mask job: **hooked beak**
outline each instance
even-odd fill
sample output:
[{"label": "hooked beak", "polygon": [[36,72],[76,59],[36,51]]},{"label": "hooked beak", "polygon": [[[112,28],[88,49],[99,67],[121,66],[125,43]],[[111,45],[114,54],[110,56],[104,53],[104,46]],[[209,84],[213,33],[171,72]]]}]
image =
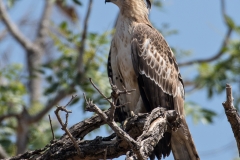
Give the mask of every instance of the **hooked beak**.
[{"label": "hooked beak", "polygon": [[111,2],[111,0],[105,0],[105,5],[107,2]]}]

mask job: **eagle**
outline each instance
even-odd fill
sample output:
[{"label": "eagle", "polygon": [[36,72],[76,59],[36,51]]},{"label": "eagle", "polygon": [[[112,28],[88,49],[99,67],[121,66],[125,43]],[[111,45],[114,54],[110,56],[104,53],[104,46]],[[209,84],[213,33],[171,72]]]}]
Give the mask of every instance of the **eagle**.
[{"label": "eagle", "polygon": [[107,68],[109,77],[116,86],[121,90],[128,90],[137,89],[131,95],[121,94],[118,100],[118,104],[125,105],[116,109],[115,114],[119,122],[122,122],[133,113],[135,114],[142,113],[148,113],[157,107],[162,107],[168,110],[175,110],[180,116],[182,123],[181,127],[176,132],[166,133],[164,134],[164,138],[160,140],[154,150],[154,155],[159,159],[169,156],[169,155],[172,150],[175,160],[200,160],[192,138],[184,117],[184,85],[174,54],[162,35],[153,27],[148,18],[148,14],[151,7],[151,0],[105,0],[105,2],[111,2],[118,6],[120,10],[119,16],[116,25],[116,30],[112,40],[108,60]]}]

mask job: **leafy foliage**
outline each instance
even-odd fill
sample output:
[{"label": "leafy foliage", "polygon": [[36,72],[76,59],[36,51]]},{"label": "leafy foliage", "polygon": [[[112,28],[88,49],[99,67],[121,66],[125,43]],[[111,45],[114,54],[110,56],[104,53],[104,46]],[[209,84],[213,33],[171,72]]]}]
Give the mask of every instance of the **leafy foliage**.
[{"label": "leafy foliage", "polygon": [[203,63],[198,66],[199,74],[195,79],[196,84],[201,88],[207,88],[209,98],[211,98],[214,94],[218,94],[222,93],[225,89],[226,82],[227,83],[231,83],[232,85],[237,84],[239,83],[240,77],[238,76],[240,72],[240,51],[239,49],[240,45],[240,41],[238,40],[231,40],[227,48],[225,50],[226,53],[224,58],[219,59],[217,62],[212,64],[208,63]]},{"label": "leafy foliage", "polygon": [[186,114],[191,116],[194,123],[196,124],[200,122],[203,122],[201,123],[206,124],[213,123],[213,119],[217,114],[215,112],[205,108],[201,107],[195,103],[193,102],[186,102],[185,105],[185,112]]},{"label": "leafy foliage", "polygon": [[5,67],[0,69],[0,107],[0,115],[11,113],[15,113],[20,111],[22,107],[23,103],[24,105],[23,97],[26,93],[26,91],[27,91],[25,86],[21,81],[21,79],[22,65],[18,64],[12,64],[14,65],[5,66]]},{"label": "leafy foliage", "polygon": [[[26,93],[26,88],[22,82],[21,83],[21,79],[22,65],[18,64],[12,64],[14,65],[9,65],[4,67],[0,69],[0,115],[3,115],[20,113],[24,104],[23,97],[27,92]],[[12,137],[15,133],[15,128],[17,124],[15,119],[8,119],[2,123],[0,123],[0,144],[5,148],[7,152],[13,154],[15,151],[14,143],[11,141]]]},{"label": "leafy foliage", "polygon": [[106,104],[106,101],[103,101],[101,97],[92,86],[87,78],[92,78],[93,80],[97,80],[96,83],[105,94],[109,93],[109,85],[105,82],[108,81],[106,73],[107,73],[106,69],[103,64],[106,64],[108,54],[108,50],[109,39],[112,32],[106,32],[101,34],[93,33],[88,33],[87,38],[85,49],[83,56],[83,64],[85,73],[80,76],[84,77],[78,77],[78,70],[76,69],[76,65],[78,60],[79,52],[79,48],[81,45],[81,33],[73,33],[73,32],[68,25],[67,22],[63,22],[59,25],[58,29],[62,36],[60,39],[56,34],[52,33],[50,36],[54,42],[55,46],[60,53],[63,53],[59,57],[47,63],[43,64],[43,69],[45,74],[45,78],[49,85],[45,88],[44,95],[49,96],[56,93],[60,90],[67,89],[72,85],[75,85],[74,89],[85,93],[90,96],[93,96],[93,100],[99,104]]}]

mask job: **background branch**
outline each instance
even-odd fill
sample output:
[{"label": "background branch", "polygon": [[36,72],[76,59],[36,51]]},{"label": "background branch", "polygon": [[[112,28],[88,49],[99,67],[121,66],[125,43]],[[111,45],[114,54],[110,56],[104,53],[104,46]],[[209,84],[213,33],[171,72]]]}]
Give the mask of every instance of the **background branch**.
[{"label": "background branch", "polygon": [[192,60],[187,62],[179,63],[178,66],[187,66],[192,65],[198,63],[204,63],[211,62],[220,58],[225,52],[228,45],[229,40],[233,30],[232,26],[229,25],[226,19],[227,19],[225,4],[225,0],[221,0],[221,12],[225,23],[228,28],[227,27],[227,32],[224,38],[220,48],[218,52],[213,56],[209,58],[204,59],[200,59]]},{"label": "background branch", "polygon": [[83,62],[83,56],[85,49],[85,45],[87,36],[87,32],[89,19],[91,12],[92,8],[93,0],[89,0],[87,12],[84,20],[84,26],[81,39],[80,44],[79,50],[79,54],[78,58],[77,63],[78,72],[81,74],[82,73],[84,69]]},{"label": "background branch", "polygon": [[211,62],[220,58],[225,52],[225,48],[227,48],[228,43],[233,29],[229,27],[228,28],[227,34],[226,34],[221,46],[221,47],[217,53],[218,54],[216,54],[213,56],[209,58],[205,59],[200,59],[192,60],[187,62],[179,63],[179,66],[187,66],[192,65],[198,63],[204,63]]},{"label": "background branch", "polygon": [[41,20],[40,19],[40,23],[37,34],[37,40],[36,40],[38,44],[43,45],[45,37],[47,36],[49,24],[50,24],[51,13],[53,6],[53,1],[45,0],[45,5]]},{"label": "background branch", "polygon": [[1,145],[0,146],[0,159],[4,159],[9,157],[9,156]]},{"label": "background branch", "polygon": [[37,122],[38,121],[44,117],[42,116],[45,116],[52,108],[58,104],[58,102],[69,95],[73,92],[73,85],[72,87],[71,85],[69,90],[65,90],[59,91],[57,95],[47,103],[43,110],[39,112],[35,115],[31,116],[31,117],[29,121],[31,123]]},{"label": "background branch", "polygon": [[13,114],[8,114],[0,116],[0,125],[2,121],[9,118],[14,118],[12,117],[16,118],[20,115],[16,114],[12,113]]},{"label": "background branch", "polygon": [[3,1],[0,1],[0,13],[2,17],[2,19],[4,23],[12,35],[23,47],[24,48],[27,50],[32,51],[37,51],[39,50],[38,46],[37,46],[33,43],[27,38],[26,38],[16,25],[16,24],[13,23],[10,18],[9,15],[8,15],[5,7]]},{"label": "background branch", "polygon": [[9,30],[5,29],[1,31],[0,34],[0,41],[1,41],[8,35],[8,31]]}]

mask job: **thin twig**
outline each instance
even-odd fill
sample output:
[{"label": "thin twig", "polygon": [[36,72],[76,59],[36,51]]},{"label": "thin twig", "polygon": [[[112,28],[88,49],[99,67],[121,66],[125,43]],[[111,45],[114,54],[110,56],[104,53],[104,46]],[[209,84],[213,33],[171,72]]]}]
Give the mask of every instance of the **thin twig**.
[{"label": "thin twig", "polygon": [[76,95],[72,95],[71,99],[70,100],[64,107],[65,109],[71,102],[72,104],[72,101],[78,96]]},{"label": "thin twig", "polygon": [[[73,112],[71,111],[66,110],[65,106],[66,107],[69,103],[70,104],[74,96],[72,96],[72,98],[64,107],[58,106],[57,105],[57,109],[54,111],[59,122],[62,127],[61,129],[65,131],[73,143],[75,148],[76,148],[77,152],[77,153],[80,157],[81,152],[77,142],[76,141],[72,135],[67,128],[68,120],[68,114]],[[66,112],[66,119],[65,123],[63,123],[61,117],[59,115],[59,111],[63,111]]]},{"label": "thin twig", "polygon": [[[139,143],[138,143],[131,137],[118,126],[114,120],[114,114],[116,107],[116,106],[114,103],[107,99],[107,98],[96,86],[93,82],[91,78],[89,79],[91,83],[98,92],[109,102],[111,106],[109,116],[108,116],[95,104],[90,99],[88,102],[84,93],[84,97],[86,101],[87,107],[86,105],[86,110],[89,111],[97,113],[112,129],[116,134],[127,141],[133,151],[137,156],[139,159],[143,159],[141,152],[140,153],[139,148],[140,148]],[[118,86],[114,86],[117,91],[119,91],[117,87]],[[127,89],[126,91],[122,91],[125,93],[128,93]]]},{"label": "thin twig", "polygon": [[118,99],[121,94],[132,94],[130,93],[137,90],[135,89],[128,90],[123,86],[122,86],[124,90],[122,91],[119,90],[117,86],[113,84],[113,82],[111,78],[109,78],[109,80],[111,87],[112,90],[111,97],[114,103],[115,104],[116,104]]},{"label": "thin twig", "polygon": [[93,87],[105,98],[111,105],[112,102],[103,94],[93,82],[91,78],[89,78],[90,83],[94,86]]},{"label": "thin twig", "polygon": [[96,90],[103,96],[104,99],[108,101],[111,107],[109,116],[109,120],[112,121],[114,119],[114,115],[116,108],[118,108],[127,104],[131,102],[124,103],[126,104],[121,104],[118,106],[116,106],[118,98],[120,95],[121,94],[131,94],[129,93],[135,91],[135,89],[129,91],[124,88],[124,91],[120,91],[117,87],[117,86],[112,83],[111,79],[110,78],[110,83],[112,90],[111,97],[113,102],[110,101],[109,98],[106,97],[99,89],[94,83],[90,77],[89,80],[90,82]]},{"label": "thin twig", "polygon": [[52,121],[50,115],[47,116],[49,116],[49,120],[51,128],[53,140],[54,142],[55,138],[55,137],[52,125]]},{"label": "thin twig", "polygon": [[[114,120],[115,119],[110,120],[108,116],[95,104],[90,100],[88,102],[87,99],[84,93],[84,97],[86,101],[87,107],[86,105],[86,110],[89,111],[97,113],[105,122],[106,123],[110,126],[115,133],[123,139],[125,139],[128,143],[134,152],[135,153],[139,156],[139,159],[142,159],[139,149],[140,148],[139,144],[124,131],[118,126]],[[105,97],[104,94],[103,96]]]}]

